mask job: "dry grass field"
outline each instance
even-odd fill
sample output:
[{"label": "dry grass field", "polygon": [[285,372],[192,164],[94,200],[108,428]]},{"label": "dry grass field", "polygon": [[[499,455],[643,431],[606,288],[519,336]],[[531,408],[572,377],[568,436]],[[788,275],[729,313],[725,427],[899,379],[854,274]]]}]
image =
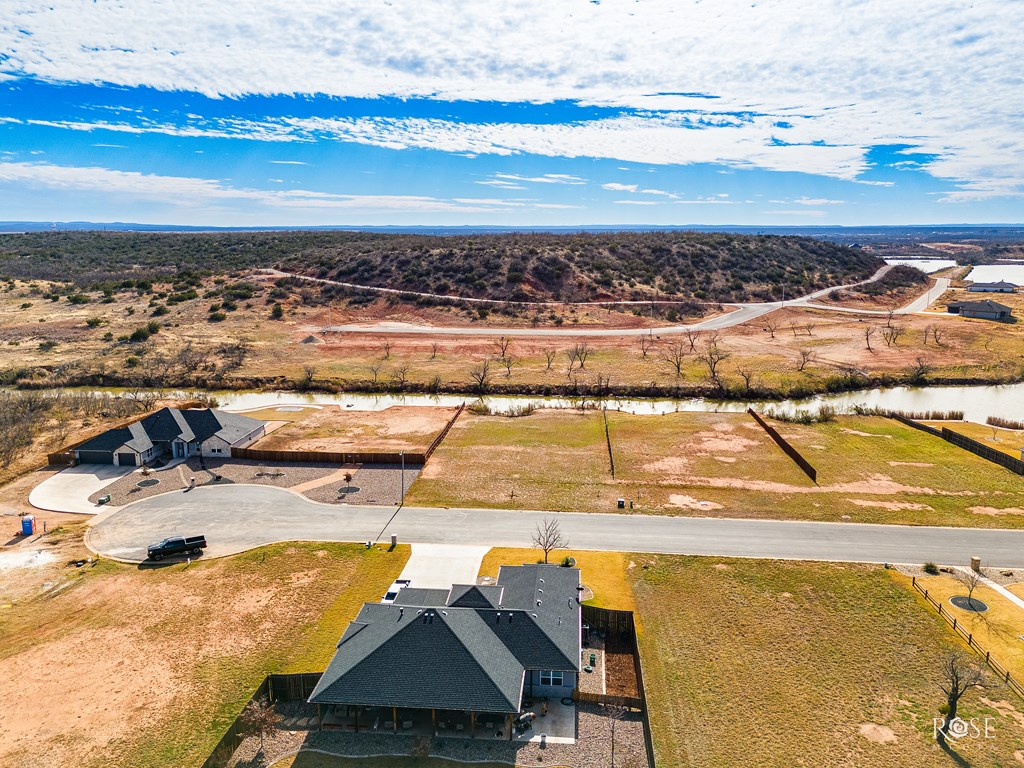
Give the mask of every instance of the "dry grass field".
[{"label": "dry grass field", "polygon": [[945,768],[956,764],[985,768],[1017,766],[1024,744],[1024,705],[1007,691],[971,692],[961,701],[961,717],[992,717],[996,739],[964,739],[954,745],[960,762],[940,751],[933,740],[932,721],[944,699],[938,687],[940,658],[956,641],[948,627],[881,567],[632,555],[638,566],[630,571],[643,626],[641,645],[658,764],[678,768],[732,768],[738,766],[841,768]]},{"label": "dry grass field", "polygon": [[398,451],[423,452],[455,413],[455,408],[393,407],[380,411],[357,411],[335,406],[326,406],[298,421],[282,426],[253,445],[255,449],[334,452],[359,451]]},{"label": "dry grass field", "polygon": [[270,546],[230,558],[152,568],[137,568],[104,561],[70,570],[66,588],[41,594],[42,587],[0,610],[0,700],[6,702],[0,720],[0,765],[125,766],[172,767],[201,764],[262,678],[269,672],[317,671],[325,666],[341,633],[365,600],[374,600],[402,568],[410,552],[406,546],[394,553],[349,545],[296,543]]},{"label": "dry grass field", "polygon": [[990,447],[1003,452],[1015,458],[1021,458],[1021,452],[1024,448],[1024,432],[1020,431],[993,427],[989,425],[969,422],[941,421],[943,422],[924,422],[939,429],[944,427],[983,443]]},{"label": "dry grass field", "polygon": [[777,427],[818,470],[817,484],[811,482],[745,413],[678,413],[654,417],[608,412],[608,422],[616,473],[612,479],[602,413],[542,410],[521,418],[467,415],[460,419],[411,489],[406,503],[440,506],[478,506],[569,511],[614,511],[618,497],[632,501],[634,512],[665,514],[990,527],[1024,526],[1024,484],[1018,476],[938,438],[881,417],[838,417],[834,422],[808,426],[778,423]]}]

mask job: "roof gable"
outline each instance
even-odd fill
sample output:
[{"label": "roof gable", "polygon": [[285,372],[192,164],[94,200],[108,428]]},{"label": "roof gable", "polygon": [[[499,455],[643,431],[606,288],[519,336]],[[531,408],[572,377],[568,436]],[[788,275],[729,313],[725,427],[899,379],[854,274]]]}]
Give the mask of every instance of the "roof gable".
[{"label": "roof gable", "polygon": [[496,608],[501,606],[504,588],[499,585],[453,585],[447,596],[446,605],[453,607],[478,608]]}]

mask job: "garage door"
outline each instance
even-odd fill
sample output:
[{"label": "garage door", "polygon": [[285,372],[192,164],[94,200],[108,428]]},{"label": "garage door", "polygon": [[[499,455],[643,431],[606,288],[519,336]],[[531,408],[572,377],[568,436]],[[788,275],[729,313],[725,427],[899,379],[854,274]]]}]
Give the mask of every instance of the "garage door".
[{"label": "garage door", "polygon": [[137,462],[136,454],[129,452],[117,453],[117,464],[121,466],[136,466]]},{"label": "garage door", "polygon": [[113,464],[113,453],[108,451],[78,451],[79,463],[88,464]]}]

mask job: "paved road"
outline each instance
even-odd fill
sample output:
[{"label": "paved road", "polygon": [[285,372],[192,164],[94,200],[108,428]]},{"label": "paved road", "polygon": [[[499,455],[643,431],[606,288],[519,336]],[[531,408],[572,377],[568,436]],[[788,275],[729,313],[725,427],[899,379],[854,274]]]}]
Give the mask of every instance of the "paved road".
[{"label": "paved road", "polygon": [[838,561],[960,564],[977,554],[987,566],[1024,568],[1024,530],[993,530],[632,515],[563,513],[469,509],[401,508],[316,504],[290,492],[272,487],[236,485],[172,493],[143,500],[121,509],[92,527],[86,542],[100,554],[138,562],[145,557],[144,545],[171,534],[205,534],[211,542],[210,555],[230,554],[275,541],[298,540],[351,541],[388,540],[392,532],[404,543],[531,547],[531,534],[540,520],[555,515],[573,547],[581,549]]},{"label": "paved road", "polygon": [[[398,322],[357,323],[327,326],[323,331],[340,333],[441,335],[464,336],[572,337],[640,337],[652,332],[659,336],[684,334],[688,331],[721,330],[751,321],[783,307],[804,307],[839,313],[885,317],[889,312],[814,303],[832,291],[854,287],[875,281],[885,275],[893,267],[886,265],[866,280],[842,286],[830,287],[783,302],[736,303],[727,305],[732,311],[694,323],[650,328],[546,328],[467,326],[435,326]],[[946,278],[938,278],[935,286],[905,306],[896,310],[894,314],[908,314],[921,312],[948,288],[950,280]],[[319,278],[304,278],[312,281],[346,286],[350,284]],[[639,304],[646,305],[651,302],[614,302],[618,304]],[[401,293],[392,289],[377,289],[381,291]],[[415,294],[440,298],[431,294]]]}]

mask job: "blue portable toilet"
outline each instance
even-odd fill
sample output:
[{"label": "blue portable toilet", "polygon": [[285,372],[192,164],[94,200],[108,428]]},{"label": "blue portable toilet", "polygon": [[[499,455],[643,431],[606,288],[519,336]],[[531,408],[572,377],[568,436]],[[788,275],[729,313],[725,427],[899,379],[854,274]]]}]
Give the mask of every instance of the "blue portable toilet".
[{"label": "blue portable toilet", "polygon": [[36,528],[35,519],[33,515],[27,515],[22,518],[22,534],[26,536],[34,535]]}]

